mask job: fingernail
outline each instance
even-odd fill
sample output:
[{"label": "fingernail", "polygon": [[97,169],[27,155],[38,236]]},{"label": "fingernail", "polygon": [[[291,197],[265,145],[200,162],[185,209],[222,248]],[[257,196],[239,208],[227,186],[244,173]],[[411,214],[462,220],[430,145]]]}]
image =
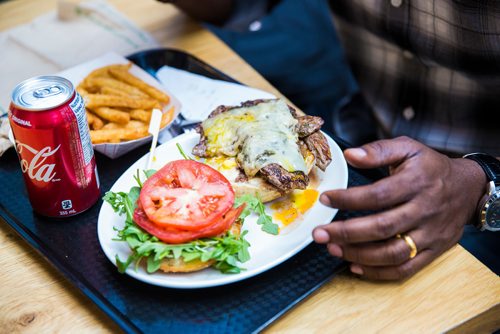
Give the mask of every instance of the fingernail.
[{"label": "fingernail", "polygon": [[350,269],[352,273],[356,274],[361,275],[363,274],[363,270],[362,269],[359,265],[354,264],[350,266]]},{"label": "fingernail", "polygon": [[347,149],[346,152],[347,153],[351,156],[355,158],[364,158],[367,154],[367,153],[364,149],[360,148],[350,148],[352,149]]},{"label": "fingernail", "polygon": [[328,246],[328,250],[331,255],[337,257],[342,257],[343,253],[342,249],[339,245],[335,244],[329,244]]},{"label": "fingernail", "polygon": [[314,240],[318,243],[327,243],[329,240],[329,236],[328,232],[322,229],[315,229],[313,232],[313,236]]},{"label": "fingernail", "polygon": [[331,207],[332,205],[332,204],[329,197],[325,194],[322,194],[320,197],[320,201],[323,205]]}]

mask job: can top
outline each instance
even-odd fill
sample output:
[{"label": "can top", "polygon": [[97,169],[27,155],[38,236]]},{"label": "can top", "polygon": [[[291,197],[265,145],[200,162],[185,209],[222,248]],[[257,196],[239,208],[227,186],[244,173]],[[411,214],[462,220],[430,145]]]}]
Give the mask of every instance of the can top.
[{"label": "can top", "polygon": [[40,111],[50,109],[61,105],[70,99],[74,92],[74,88],[71,82],[63,77],[53,76],[39,76],[25,80],[16,86],[12,94],[12,103],[16,106],[22,109],[32,111]]}]

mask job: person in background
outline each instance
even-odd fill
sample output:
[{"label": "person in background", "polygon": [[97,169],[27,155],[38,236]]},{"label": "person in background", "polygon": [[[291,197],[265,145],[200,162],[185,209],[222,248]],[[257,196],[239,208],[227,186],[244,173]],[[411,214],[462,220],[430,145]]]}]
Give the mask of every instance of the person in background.
[{"label": "person in background", "polygon": [[[326,244],[330,254],[350,261],[352,272],[371,279],[394,280],[410,277],[458,242],[466,230],[462,244],[472,251],[496,273],[500,273],[498,233],[475,230],[466,224],[474,224],[481,229],[500,230],[500,161],[500,132],[497,128],[500,120],[500,27],[498,21],[500,2],[409,0],[335,0],[330,3],[336,26],[354,75],[371,108],[342,108],[342,99],[352,100],[358,90],[350,72],[343,68],[342,54],[331,20],[326,1],[281,1],[267,16],[256,21],[251,19],[269,11],[269,3],[265,1],[231,0],[176,0],[175,5],[197,19],[229,27],[250,18],[249,30],[263,35],[253,47],[245,42],[242,33],[229,30],[223,39],[238,52],[257,55],[268,52],[276,59],[267,70],[272,78],[313,68],[321,84],[314,88],[314,99],[339,90],[337,102],[312,113],[318,115],[333,114],[332,130],[347,139],[359,143],[359,129],[367,129],[371,136],[371,129],[376,128],[378,137],[385,138],[344,151],[347,162],[358,168],[388,168],[389,175],[373,184],[341,190],[331,190],[321,194],[320,201],[326,205],[347,210],[372,210],[376,213],[318,227],[312,232],[316,242]],[[273,11],[288,3],[302,7],[301,11],[281,17]],[[296,63],[286,57],[289,49],[311,55]],[[323,23],[308,31],[301,20],[311,15]],[[272,30],[288,31],[296,40],[280,39]],[[318,60],[323,51],[337,55],[324,63]],[[299,81],[290,81],[291,92],[301,86]],[[306,3],[319,6],[310,12],[304,10]],[[326,79],[328,70],[338,76],[336,80]],[[471,152],[485,152],[463,158],[459,156]],[[265,42],[266,26],[270,28],[268,44]],[[299,100],[308,94],[298,91]],[[478,219],[482,209],[484,220]]]},{"label": "person in background", "polygon": [[226,43],[279,90],[284,95],[307,114],[320,116],[326,121],[322,129],[330,133],[334,132],[332,112],[344,107],[353,97],[361,100],[358,95],[359,90],[343,54],[342,48],[331,19],[328,2],[323,0],[293,0],[215,1],[203,1],[203,3],[189,0],[174,1],[174,5],[198,19],[204,21],[207,27]]}]

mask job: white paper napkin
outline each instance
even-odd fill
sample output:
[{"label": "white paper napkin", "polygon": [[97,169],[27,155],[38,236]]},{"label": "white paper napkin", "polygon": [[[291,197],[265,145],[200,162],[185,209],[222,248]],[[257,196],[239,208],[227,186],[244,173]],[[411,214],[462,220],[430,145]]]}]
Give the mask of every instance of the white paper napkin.
[{"label": "white paper napkin", "polygon": [[12,29],[9,34],[12,39],[21,45],[58,65],[63,69],[96,57],[107,51],[112,51],[124,55],[134,51],[153,47],[158,45],[150,35],[137,27],[129,20],[105,1],[84,2],[73,6],[74,15],[62,20],[56,11],[40,16],[30,23]]},{"label": "white paper napkin", "polygon": [[195,121],[201,121],[205,119],[213,109],[220,105],[238,105],[242,102],[249,100],[260,99],[275,98],[275,96],[267,92],[242,85],[219,80],[214,80],[182,70],[167,66],[163,66],[157,73],[157,77],[164,87],[179,99],[182,104],[181,114],[185,119]]},{"label": "white paper napkin", "polygon": [[6,117],[0,118],[0,158],[6,150],[13,146],[13,145],[9,139],[9,134],[10,128],[8,119]]}]

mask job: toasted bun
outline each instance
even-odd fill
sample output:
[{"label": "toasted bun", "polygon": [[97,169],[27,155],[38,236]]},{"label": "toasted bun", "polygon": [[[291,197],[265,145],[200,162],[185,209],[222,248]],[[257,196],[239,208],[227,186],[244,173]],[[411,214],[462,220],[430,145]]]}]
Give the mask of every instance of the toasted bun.
[{"label": "toasted bun", "polygon": [[[173,259],[169,258],[162,261],[160,265],[160,269],[165,272],[176,273],[182,273],[198,271],[209,267],[215,263],[215,260],[211,260],[204,262],[198,259],[187,262],[183,262],[182,258],[177,259]],[[231,227],[230,230],[234,235],[239,236],[241,232],[241,223],[238,219]]]},{"label": "toasted bun", "polygon": [[[222,159],[218,158],[212,159],[206,159],[205,163],[216,169],[224,175],[230,182],[235,192],[236,197],[248,194],[255,196],[264,203],[274,200],[283,196],[283,193],[281,192],[274,186],[261,177],[257,176],[250,178],[244,178],[241,180],[241,172],[236,162],[235,158],[227,157]],[[308,150],[304,153],[304,160],[306,164],[308,174],[310,173],[315,164],[315,158],[312,152]]]}]

